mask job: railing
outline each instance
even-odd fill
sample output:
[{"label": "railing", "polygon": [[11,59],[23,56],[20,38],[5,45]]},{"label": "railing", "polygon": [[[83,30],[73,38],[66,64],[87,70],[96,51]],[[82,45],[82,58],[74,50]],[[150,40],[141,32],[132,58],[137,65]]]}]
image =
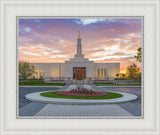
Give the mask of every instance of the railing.
[{"label": "railing", "polygon": [[141,81],[127,80],[116,80],[116,85],[141,85]]},{"label": "railing", "polygon": [[[63,81],[72,80],[77,80],[72,78],[72,77],[45,77],[45,80],[54,80],[52,81],[56,80]],[[85,77],[87,78],[82,80],[93,80],[93,81],[97,80],[101,81],[102,80],[114,80],[114,78],[113,77],[109,77],[103,78],[105,77],[101,78],[103,77]]]},{"label": "railing", "polygon": [[74,84],[91,84],[100,85],[111,86],[130,85],[141,85],[141,82],[130,80],[114,80],[114,78],[112,77],[105,78],[93,77],[88,77],[85,79],[81,80],[77,80],[70,77],[45,77],[45,82],[58,83]]},{"label": "railing", "polygon": [[141,84],[141,82],[140,81],[126,80],[97,80],[93,82],[95,83],[94,84],[98,86],[103,86],[101,85],[108,86],[137,86],[135,85],[140,86]]}]

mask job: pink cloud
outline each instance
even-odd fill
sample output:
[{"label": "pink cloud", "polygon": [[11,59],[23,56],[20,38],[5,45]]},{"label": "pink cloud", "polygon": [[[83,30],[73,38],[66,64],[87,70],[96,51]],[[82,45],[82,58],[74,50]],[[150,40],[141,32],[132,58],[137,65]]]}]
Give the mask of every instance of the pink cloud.
[{"label": "pink cloud", "polygon": [[78,31],[81,31],[82,47],[83,54],[85,54],[85,57],[95,60],[95,62],[121,62],[121,70],[123,70],[130,64],[134,62],[138,64],[134,56],[137,50],[141,45],[141,24],[136,21],[132,21],[124,23],[125,24],[116,22],[108,23],[95,24],[84,26],[74,23],[70,24],[70,22],[65,22],[59,21],[59,23],[43,23],[39,25],[34,23],[30,24],[21,23],[21,32],[24,34],[19,34],[18,42],[19,46],[19,60],[25,60],[31,62],[64,62],[64,61],[74,57],[74,55],[76,52],[77,39],[78,35]]}]

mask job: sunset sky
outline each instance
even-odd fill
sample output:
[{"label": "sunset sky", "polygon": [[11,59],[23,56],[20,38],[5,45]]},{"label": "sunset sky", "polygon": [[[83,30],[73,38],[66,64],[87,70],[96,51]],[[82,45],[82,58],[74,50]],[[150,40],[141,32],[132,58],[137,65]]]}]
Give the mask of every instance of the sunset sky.
[{"label": "sunset sky", "polygon": [[32,19],[25,18],[27,19],[19,19],[19,35],[18,39],[19,45],[19,61],[26,61],[34,63],[58,63],[58,62],[62,63],[66,60],[73,58],[76,51],[77,39],[79,30],[81,32],[82,46],[82,51],[86,58],[93,60],[97,63],[116,62],[120,62],[120,69],[122,73],[129,64],[135,63],[140,66],[134,57],[136,55],[138,47],[141,47],[141,40],[142,36],[141,29],[141,19],[137,18],[88,18],[66,19],[48,19],[44,18]]}]

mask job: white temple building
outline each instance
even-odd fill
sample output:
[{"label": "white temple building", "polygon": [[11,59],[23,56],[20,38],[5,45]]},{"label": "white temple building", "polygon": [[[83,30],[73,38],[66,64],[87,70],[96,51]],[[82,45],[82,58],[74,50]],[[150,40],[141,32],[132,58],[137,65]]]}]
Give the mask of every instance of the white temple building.
[{"label": "white temple building", "polygon": [[32,63],[35,67],[38,73],[36,77],[44,76],[42,77],[46,80],[50,78],[52,79],[63,80],[89,80],[102,79],[112,80],[113,79],[117,76],[115,75],[120,73],[120,63],[95,63],[94,61],[90,61],[89,59],[84,57],[84,54],[82,54],[82,46],[81,41],[80,34],[79,32],[79,36],[77,39],[77,54],[74,55],[74,58],[72,58],[68,61],[65,61],[65,63]]}]

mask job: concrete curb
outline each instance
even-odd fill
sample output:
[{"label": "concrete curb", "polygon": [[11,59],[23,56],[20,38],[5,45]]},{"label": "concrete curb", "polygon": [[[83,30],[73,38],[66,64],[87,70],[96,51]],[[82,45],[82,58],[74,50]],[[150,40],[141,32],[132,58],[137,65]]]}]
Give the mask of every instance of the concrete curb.
[{"label": "concrete curb", "polygon": [[[39,92],[27,94],[25,97],[27,99],[34,102],[39,102],[53,104],[81,104],[81,105],[83,104],[87,105],[94,104],[114,104],[127,102],[132,101],[137,99],[137,96],[132,94],[120,92],[114,92],[117,93],[121,94],[124,96],[120,98],[111,99],[107,99],[103,100],[105,99],[90,100],[84,99],[86,100],[82,99],[73,99],[57,98],[50,98],[41,96],[40,94],[44,92],[48,92],[50,91],[43,91],[43,92]],[[109,91],[112,92],[114,91]]]}]

